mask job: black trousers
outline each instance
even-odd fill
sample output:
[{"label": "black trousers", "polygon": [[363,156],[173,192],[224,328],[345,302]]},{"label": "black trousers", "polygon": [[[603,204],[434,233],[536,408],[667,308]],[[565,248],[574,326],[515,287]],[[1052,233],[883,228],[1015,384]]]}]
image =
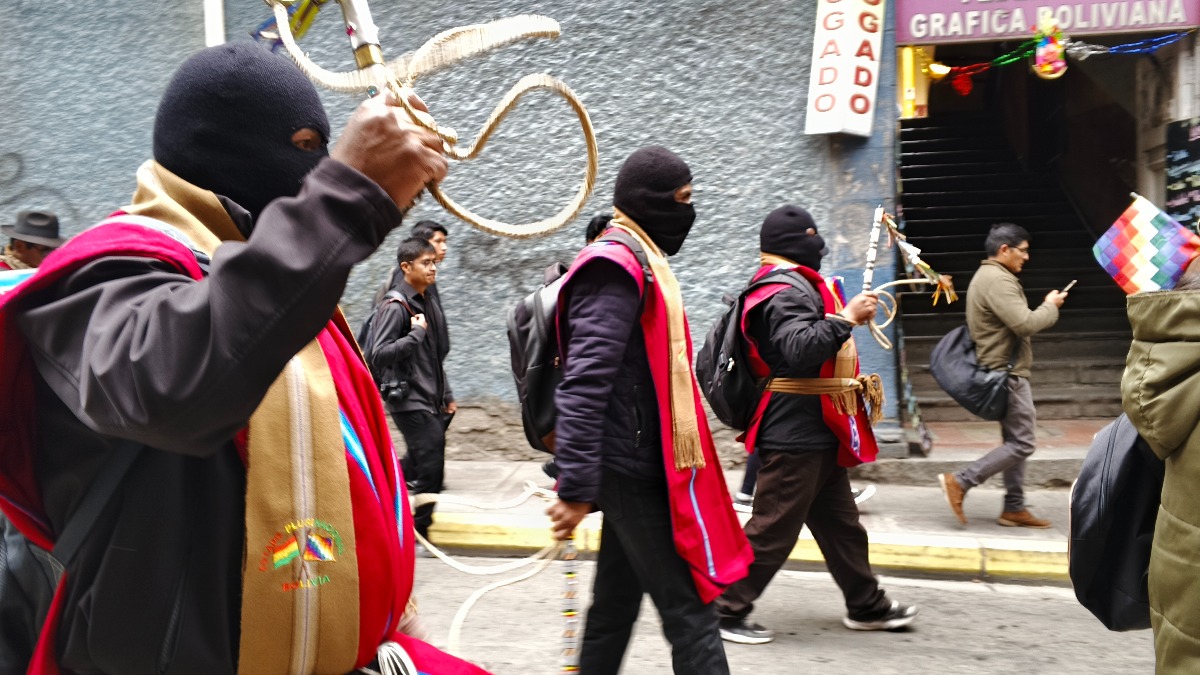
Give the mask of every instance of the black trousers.
[{"label": "black trousers", "polygon": [[[400,463],[410,494],[441,493],[444,480],[445,464],[445,424],[441,415],[424,411],[392,412],[391,417],[404,438],[407,450]],[[418,506],[414,513],[414,525],[417,532],[427,539],[436,504],[431,503]]]},{"label": "black trousers", "polygon": [[746,577],[729,587],[715,603],[721,618],[743,618],[753,610],[753,604],[783,565],[796,543],[803,525],[807,523],[825,559],[829,571],[843,593],[849,616],[858,619],[877,618],[891,606],[870,568],[867,533],[860,523],[858,509],[853,499],[847,470],[837,464],[837,450],[807,451],[795,453],[776,451],[764,453],[751,518],[744,528],[756,557]]},{"label": "black trousers", "polygon": [[645,593],[649,593],[661,617],[664,635],[672,647],[672,663],[675,674],[726,675],[729,671],[713,607],[701,601],[687,564],[675,551],[665,482],[661,480],[640,480],[604,468],[599,503],[604,515],[592,602],[587,614],[580,663],[581,675],[605,675],[618,673]]}]

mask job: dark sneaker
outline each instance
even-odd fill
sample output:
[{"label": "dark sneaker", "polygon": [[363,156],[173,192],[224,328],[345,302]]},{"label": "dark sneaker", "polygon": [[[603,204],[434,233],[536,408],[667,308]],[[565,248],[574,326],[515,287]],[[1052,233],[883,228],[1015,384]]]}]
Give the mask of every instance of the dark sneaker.
[{"label": "dark sneaker", "polygon": [[540,465],[542,470],[549,478],[557,480],[559,476],[560,470],[553,458]]},{"label": "dark sneaker", "polygon": [[753,513],[753,496],[738,491],[733,498],[733,508],[737,511],[744,513]]},{"label": "dark sneaker", "polygon": [[897,601],[893,601],[888,611],[881,616],[873,619],[857,619],[847,616],[843,618],[843,622],[846,627],[853,630],[865,631],[896,630],[907,626],[914,621],[919,611],[915,605],[902,605]]},{"label": "dark sneaker", "polygon": [[963,509],[963,502],[965,495],[965,491],[959,484],[953,473],[942,473],[937,476],[947,503],[958,520],[964,525],[968,522]]},{"label": "dark sneaker", "polygon": [[749,645],[769,643],[774,640],[774,632],[746,619],[721,618],[719,622],[720,637],[724,640],[730,642]]}]

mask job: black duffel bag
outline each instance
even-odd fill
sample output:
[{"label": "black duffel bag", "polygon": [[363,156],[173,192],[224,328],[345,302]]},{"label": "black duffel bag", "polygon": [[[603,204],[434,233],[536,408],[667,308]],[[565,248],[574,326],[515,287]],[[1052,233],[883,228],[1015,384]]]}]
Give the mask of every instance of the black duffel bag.
[{"label": "black duffel bag", "polygon": [[1096,434],[1072,489],[1070,507],[1069,574],[1078,600],[1110,630],[1121,631],[1151,628],[1148,595],[1148,572],[1157,512],[1160,505],[1165,466],[1140,436],[1126,415],[1123,414]]},{"label": "black duffel bag", "polygon": [[950,331],[935,346],[930,357],[931,373],[939,386],[966,410],[986,420],[1001,420],[1007,412],[1008,393],[1007,383],[1014,359],[1010,358],[1006,369],[1000,370],[989,369],[979,364],[974,343],[970,336],[967,325],[962,325]]}]

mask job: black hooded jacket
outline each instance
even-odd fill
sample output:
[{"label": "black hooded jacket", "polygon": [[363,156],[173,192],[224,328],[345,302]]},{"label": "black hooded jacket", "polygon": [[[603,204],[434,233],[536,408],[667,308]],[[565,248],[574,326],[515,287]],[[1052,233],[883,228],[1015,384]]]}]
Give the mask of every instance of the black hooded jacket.
[{"label": "black hooded jacket", "polygon": [[[761,357],[768,364],[772,377],[820,378],[821,366],[836,353],[850,336],[853,326],[845,321],[825,318],[825,308],[817,303],[819,296],[788,287],[754,308],[747,317],[748,336],[755,341]],[[824,423],[819,396],[774,393],[765,411],[757,442],[757,450],[764,455],[773,451],[796,452],[836,450],[838,443],[836,436]]]},{"label": "black hooded jacket", "polygon": [[57,635],[60,664],[68,672],[220,675],[236,673],[244,541],[245,468],[233,442],[289,359],[317,335],[333,315],[353,266],[370,256],[402,215],[387,194],[363,174],[328,158],[307,178],[299,196],[275,201],[261,216],[248,243],[226,242],[214,254],[210,275],[199,283],[156,261],[138,257],[104,257],[87,264],[23,306],[17,320],[36,365],[37,455],[36,474],[50,524],[59,533],[121,438],[146,445],[92,529],[67,573],[68,589]]}]

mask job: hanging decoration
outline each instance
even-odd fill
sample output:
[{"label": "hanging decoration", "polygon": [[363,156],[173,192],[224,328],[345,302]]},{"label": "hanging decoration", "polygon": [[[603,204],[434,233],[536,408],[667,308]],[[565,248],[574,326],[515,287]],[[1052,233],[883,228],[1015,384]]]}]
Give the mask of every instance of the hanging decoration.
[{"label": "hanging decoration", "polygon": [[1034,39],[1036,43],[1034,57],[1031,66],[1033,73],[1042,79],[1051,80],[1061,77],[1068,69],[1064,54],[1066,38],[1062,32],[1054,15],[1049,9],[1043,9],[1040,15]]},{"label": "hanging decoration", "polygon": [[[1011,51],[990,61],[962,66],[949,66],[932,60],[921,47],[915,48],[922,63],[921,71],[935,81],[949,81],[960,95],[967,96],[973,89],[973,77],[994,67],[1010,65],[1034,56],[1033,71],[1038,72],[1039,49],[1045,35],[1040,31],[1037,37],[1024,42]],[[1055,25],[1052,37],[1061,47],[1057,74],[1051,74],[1050,79],[1061,76],[1067,66],[1061,54],[1080,61],[1092,56],[1104,54],[1147,54],[1174,43],[1193,33],[1194,29],[1159,36],[1134,42],[1111,46],[1091,44],[1065,38]],[[1053,56],[1048,49],[1044,55],[1051,66],[1054,62]],[[1054,67],[1047,71],[1053,73]]]}]

